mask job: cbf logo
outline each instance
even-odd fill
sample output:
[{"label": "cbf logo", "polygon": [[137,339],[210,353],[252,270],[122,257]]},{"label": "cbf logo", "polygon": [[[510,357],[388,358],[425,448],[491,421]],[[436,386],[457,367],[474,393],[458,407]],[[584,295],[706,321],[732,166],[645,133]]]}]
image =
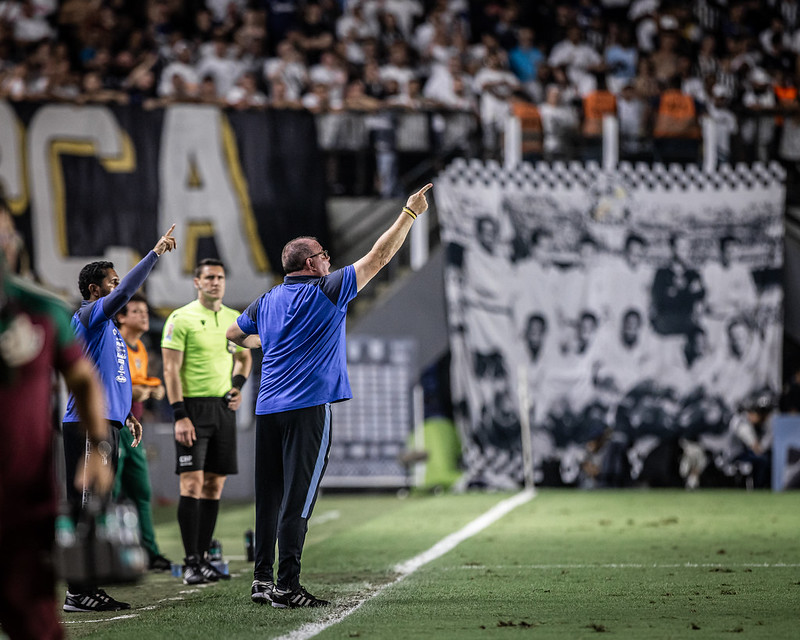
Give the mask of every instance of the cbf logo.
[{"label": "cbf logo", "polygon": [[179,456],[179,466],[183,467],[190,466],[192,465],[193,459],[192,455],[183,455]]},{"label": "cbf logo", "polygon": [[113,331],[115,342],[116,358],[118,370],[114,380],[120,383],[125,383],[128,379],[127,354],[127,349],[123,340],[118,330],[114,327]]}]

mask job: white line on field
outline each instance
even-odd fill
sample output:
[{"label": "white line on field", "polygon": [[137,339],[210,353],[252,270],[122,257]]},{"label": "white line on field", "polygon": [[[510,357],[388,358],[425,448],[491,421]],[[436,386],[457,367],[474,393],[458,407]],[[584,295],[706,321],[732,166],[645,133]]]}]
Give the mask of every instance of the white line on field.
[{"label": "white line on field", "polygon": [[62,624],[75,624],[96,623],[100,623],[118,620],[127,619],[138,617],[139,614],[127,614],[125,615],[117,616],[109,618],[90,620],[83,619],[79,620],[61,620]]},{"label": "white line on field", "polygon": [[354,604],[320,621],[304,625],[297,629],[275,640],[308,640],[330,627],[342,621],[357,610],[366,602],[378,595],[387,588],[402,581],[418,569],[448,552],[465,540],[477,534],[519,506],[528,502],[535,496],[535,490],[525,490],[499,503],[455,533],[449,535],[424,552],[394,567],[394,571],[399,574],[393,581],[380,586],[363,596]]},{"label": "white line on field", "polygon": [[530,569],[542,570],[557,569],[595,569],[599,568],[622,569],[632,569],[649,568],[660,569],[683,568],[799,568],[800,563],[687,563],[662,564],[654,563],[626,563],[582,564],[543,564],[521,565],[465,565],[443,570],[480,570],[484,569],[501,570]]}]

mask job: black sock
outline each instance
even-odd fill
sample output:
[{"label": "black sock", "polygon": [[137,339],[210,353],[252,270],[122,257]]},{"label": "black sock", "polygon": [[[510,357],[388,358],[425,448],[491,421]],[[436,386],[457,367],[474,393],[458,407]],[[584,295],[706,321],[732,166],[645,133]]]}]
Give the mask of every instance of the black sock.
[{"label": "black sock", "polygon": [[179,526],[186,557],[199,556],[198,549],[198,536],[200,513],[199,505],[200,501],[199,499],[186,496],[180,496],[177,513]]},{"label": "black sock", "polygon": [[199,507],[198,550],[201,556],[209,550],[217,520],[219,508],[219,500],[201,498],[199,501]]}]

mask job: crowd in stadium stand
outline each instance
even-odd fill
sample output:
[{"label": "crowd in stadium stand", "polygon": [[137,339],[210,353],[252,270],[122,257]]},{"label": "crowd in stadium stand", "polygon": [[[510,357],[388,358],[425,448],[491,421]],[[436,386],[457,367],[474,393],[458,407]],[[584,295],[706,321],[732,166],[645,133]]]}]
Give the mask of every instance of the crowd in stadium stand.
[{"label": "crowd in stadium stand", "polygon": [[368,112],[382,109],[467,111],[479,117],[483,157],[499,157],[506,118],[511,111],[521,117],[526,155],[548,159],[595,157],[604,113],[617,114],[620,127],[620,149],[622,158],[692,159],[700,145],[700,116],[707,115],[715,123],[717,155],[721,161],[780,159],[792,165],[800,159],[800,113],[797,95],[800,43],[800,0],[587,0],[526,2],[518,0],[112,0],[4,0],[0,2],[0,97],[12,100],[51,100],[142,104],[146,109],[175,102],[204,102],[238,109],[303,108],[319,113],[341,110]]}]

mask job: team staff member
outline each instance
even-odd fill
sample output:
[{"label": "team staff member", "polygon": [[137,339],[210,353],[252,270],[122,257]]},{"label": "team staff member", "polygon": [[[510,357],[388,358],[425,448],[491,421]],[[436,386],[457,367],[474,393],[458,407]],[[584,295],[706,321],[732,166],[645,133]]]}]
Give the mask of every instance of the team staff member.
[{"label": "team staff member", "polygon": [[225,335],[226,329],[239,313],[221,303],[225,293],[225,270],[222,261],[204,258],[197,266],[194,273],[194,285],[197,290],[197,299],[173,312],[166,321],[161,343],[166,391],[174,413],[176,449],[176,472],[180,477],[180,496],[178,508],[178,520],[185,552],[184,584],[197,584],[229,578],[211,564],[206,557],[213,535],[226,475],[237,474],[236,429],[235,413],[241,402],[240,391],[250,371],[252,361],[250,352],[228,342]]},{"label": "team staff member", "polygon": [[[282,265],[286,275],[283,284],[274,287],[252,303],[227,330],[228,339],[246,348],[263,348],[261,380],[256,409],[256,554],[251,600],[278,608],[327,606],[329,602],[312,596],[300,584],[300,562],[309,518],[312,512],[327,462],[331,439],[331,403],[352,398],[346,367],[345,320],[348,304],[394,255],[402,245],[414,219],[429,208],[424,194],[433,186],[429,184],[410,197],[395,223],[380,237],[368,254],[354,264],[331,273],[329,255],[315,238],[301,237],[290,241],[282,250]],[[273,570],[276,540],[280,551],[276,585]]]},{"label": "team staff member", "polygon": [[[97,370],[104,387],[106,402],[106,418],[112,426],[108,456],[114,471],[117,463],[119,431],[126,425],[133,436],[132,446],[137,446],[141,438],[141,425],[131,414],[132,391],[125,343],[112,319],[142,285],[161,255],[176,248],[176,241],[172,234],[175,224],[164,234],[153,248],[121,281],[110,261],[92,262],[83,267],[79,275],[79,289],[83,298],[81,306],[72,318],[73,329],[81,340],[85,351]],[[85,453],[86,443],[75,396],[70,394],[63,420],[63,439],[67,478],[72,478]],[[129,604],[117,601],[96,586],[69,584],[63,610],[69,612],[128,610]],[[82,507],[87,487],[80,491],[68,480],[67,485],[67,498],[76,514]]]},{"label": "team staff member", "polygon": [[[122,493],[135,504],[139,518],[142,545],[148,553],[150,570],[169,571],[172,563],[161,554],[156,540],[152,517],[151,499],[152,495],[147,457],[144,448],[133,446],[131,433],[123,429],[120,433],[119,459],[113,495],[115,499]],[[147,399],[162,400],[166,392],[159,378],[148,375],[148,353],[141,338],[149,329],[149,311],[147,302],[141,294],[135,293],[115,318],[126,345],[132,388],[132,415],[140,422],[144,411],[144,403]]]},{"label": "team staff member", "polygon": [[[60,372],[73,396],[91,447],[86,473],[86,483],[99,493],[107,493],[113,481],[111,466],[104,463],[96,448],[102,444],[108,447],[109,428],[103,414],[103,391],[90,362],[83,355],[70,325],[68,309],[52,295],[7,273],[3,256],[0,250],[0,411],[0,546],[4,551],[0,582],[0,628],[13,640],[59,640],[64,634],[56,613],[55,578],[52,560],[57,502],[53,455],[52,376],[54,371]],[[84,483],[83,457],[73,481]]]}]

